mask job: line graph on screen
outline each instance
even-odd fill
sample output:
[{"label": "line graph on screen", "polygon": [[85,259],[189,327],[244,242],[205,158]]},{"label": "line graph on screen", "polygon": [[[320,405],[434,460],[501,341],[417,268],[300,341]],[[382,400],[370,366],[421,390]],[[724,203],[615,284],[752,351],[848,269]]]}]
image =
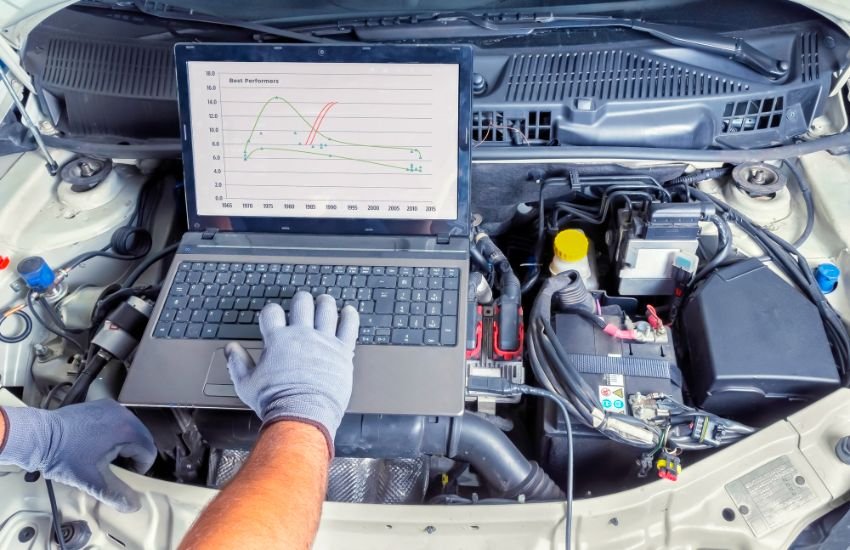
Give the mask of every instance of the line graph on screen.
[{"label": "line graph on screen", "polygon": [[191,89],[194,170],[198,192],[199,211],[262,216],[284,211],[287,216],[380,216],[389,218],[452,217],[456,209],[458,161],[457,90],[456,67],[448,65],[272,63],[215,62],[189,66],[195,85]]},{"label": "line graph on screen", "polygon": [[[250,160],[257,154],[277,151],[299,155],[307,155],[334,160],[344,160],[395,169],[407,173],[423,173],[423,164],[417,161],[423,160],[422,150],[418,147],[357,142],[349,140],[338,139],[320,130],[330,111],[340,102],[336,101],[327,101],[310,121],[292,102],[281,96],[272,96],[260,108],[243,146],[242,155],[244,161]],[[265,122],[264,115],[272,104],[280,104],[292,112],[303,125],[302,129],[258,130],[261,122]],[[404,164],[400,158],[398,162],[378,160],[361,155],[346,155],[330,152],[329,145],[344,146],[357,149],[383,151],[396,151],[409,154],[409,164]],[[265,145],[252,143],[253,137],[265,135],[266,131],[287,133],[291,132],[296,142],[283,146],[276,144]],[[302,139],[306,131],[306,137]]]}]

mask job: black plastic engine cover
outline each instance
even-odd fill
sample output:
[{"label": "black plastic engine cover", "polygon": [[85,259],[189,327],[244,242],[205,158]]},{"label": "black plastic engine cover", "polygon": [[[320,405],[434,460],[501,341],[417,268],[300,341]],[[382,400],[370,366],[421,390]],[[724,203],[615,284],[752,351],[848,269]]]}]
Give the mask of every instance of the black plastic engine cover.
[{"label": "black plastic engine cover", "polygon": [[816,307],[800,293],[758,260],[754,259],[723,268],[708,276],[693,293],[683,310],[682,321],[690,354],[690,366],[686,374],[692,395],[697,405],[719,415],[745,419],[776,418],[790,401],[810,401],[836,389],[840,383],[839,375],[822,322]]}]

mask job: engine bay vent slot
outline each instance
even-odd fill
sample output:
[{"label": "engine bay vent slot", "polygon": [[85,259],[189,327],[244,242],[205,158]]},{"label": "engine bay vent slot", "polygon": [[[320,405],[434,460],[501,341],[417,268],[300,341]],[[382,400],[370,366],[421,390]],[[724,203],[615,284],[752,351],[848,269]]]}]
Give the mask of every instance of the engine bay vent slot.
[{"label": "engine bay vent slot", "polygon": [[549,142],[552,134],[552,113],[548,111],[530,111],[528,115],[526,127],[526,136],[529,141]]},{"label": "engine bay vent slot", "polygon": [[550,143],[553,136],[553,112],[533,110],[529,111],[510,112],[502,111],[474,111],[472,118],[472,136],[477,146],[489,144],[494,145],[546,145]]},{"label": "engine bay vent slot", "polygon": [[593,98],[605,100],[643,99],[706,96],[745,92],[750,89],[747,83],[717,74],[661,59],[620,49],[559,53],[529,54],[516,54],[511,57],[507,81],[506,100],[514,102],[549,101],[561,101],[566,98]]},{"label": "engine bay vent slot", "polygon": [[176,84],[172,49],[167,46],[150,46],[53,38],[48,42],[46,62],[41,75],[44,83],[70,90],[84,90],[91,93],[172,100],[176,95]]},{"label": "engine bay vent slot", "polygon": [[820,75],[819,42],[819,36],[817,32],[809,32],[800,34],[800,49],[801,75],[803,82],[807,82],[819,79]]},{"label": "engine bay vent slot", "polygon": [[722,129],[722,133],[733,133],[778,128],[781,124],[784,105],[784,98],[780,96],[737,102],[728,102],[724,108]]},{"label": "engine bay vent slot", "polygon": [[474,111],[472,115],[472,139],[479,144],[486,143],[506,143],[510,141],[509,131],[505,125],[505,116],[503,111]]}]

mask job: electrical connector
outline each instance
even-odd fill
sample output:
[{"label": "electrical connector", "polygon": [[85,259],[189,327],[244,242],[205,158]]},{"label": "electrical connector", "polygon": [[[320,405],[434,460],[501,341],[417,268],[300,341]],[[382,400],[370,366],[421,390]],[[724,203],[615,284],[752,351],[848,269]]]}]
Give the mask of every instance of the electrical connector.
[{"label": "electrical connector", "polygon": [[722,427],[707,416],[697,416],[692,423],[692,430],[690,436],[695,441],[714,447],[719,447],[721,444],[720,438],[722,437]]},{"label": "electrical connector", "polygon": [[470,392],[506,396],[520,395],[522,392],[519,386],[501,377],[477,376],[469,376],[467,379],[467,391]]},{"label": "electrical connector", "polygon": [[654,454],[650,452],[645,453],[641,454],[640,458],[636,461],[639,468],[637,476],[640,478],[644,478],[648,476],[654,465]]},{"label": "electrical connector", "polygon": [[629,396],[629,403],[633,416],[642,420],[649,422],[668,419],[671,415],[671,411],[666,407],[662,401],[666,396],[659,393],[653,393],[646,395],[637,392]]},{"label": "electrical connector", "polygon": [[659,479],[660,478],[672,481],[677,481],[678,477],[682,471],[681,463],[678,457],[665,451],[662,451],[655,463]]}]

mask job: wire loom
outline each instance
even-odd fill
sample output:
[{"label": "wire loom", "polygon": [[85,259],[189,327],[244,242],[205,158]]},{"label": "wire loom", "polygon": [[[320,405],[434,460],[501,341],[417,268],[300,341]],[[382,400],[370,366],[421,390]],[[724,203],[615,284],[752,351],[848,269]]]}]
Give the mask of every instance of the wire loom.
[{"label": "wire loom", "polygon": [[[668,442],[683,450],[696,450],[713,448],[734,442],[755,431],[750,427],[677,402],[667,395],[659,399],[658,404],[671,414],[666,424],[651,423],[632,416],[604,411],[599,403],[594,391],[570,362],[551,325],[551,305],[558,292],[572,284],[573,278],[568,271],[550,278],[544,283],[531,311],[528,345],[529,361],[536,377],[547,389],[564,398],[570,414],[612,440],[645,450],[650,456],[663,449]],[[698,418],[705,418],[716,426],[717,438],[699,441],[691,437],[691,423]],[[612,336],[611,331],[606,329],[602,320],[588,312],[580,316]]]}]

